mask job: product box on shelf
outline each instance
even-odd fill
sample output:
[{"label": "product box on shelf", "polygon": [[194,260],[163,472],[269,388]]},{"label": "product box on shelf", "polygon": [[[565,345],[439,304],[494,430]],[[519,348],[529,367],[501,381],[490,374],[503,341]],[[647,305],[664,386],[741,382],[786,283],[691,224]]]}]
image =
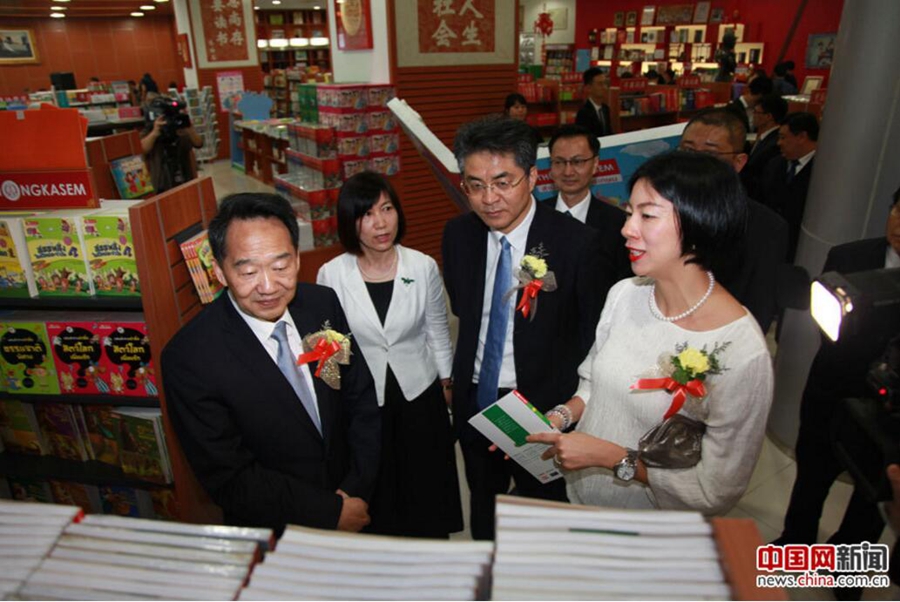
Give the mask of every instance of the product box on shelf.
[{"label": "product box on shelf", "polygon": [[341,166],[344,181],[355,175],[363,171],[366,171],[369,167],[368,161],[365,157],[360,159],[350,160],[343,160]]},{"label": "product box on shelf", "polygon": [[366,115],[367,131],[371,133],[378,132],[391,132],[397,130],[398,124],[396,118],[391,110],[386,108],[371,110],[367,111]]},{"label": "product box on shelf", "polygon": [[[46,314],[21,310],[0,317],[0,369],[2,369],[7,392],[17,394],[60,394],[58,378],[44,321],[41,316]],[[55,318],[59,314],[52,314]]]},{"label": "product box on shelf", "polygon": [[328,126],[299,122],[288,125],[290,147],[294,150],[323,159],[335,158],[337,154],[337,142],[334,129]]},{"label": "product box on shelf", "polygon": [[341,171],[339,159],[322,159],[289,149],[286,152],[288,163],[288,172],[300,179],[298,185],[308,190],[327,189],[341,186]]},{"label": "product box on shelf", "polygon": [[25,237],[29,253],[29,257],[40,297],[58,296],[77,297],[88,297],[94,294],[93,285],[88,262],[83,249],[83,217],[96,210],[83,210],[61,211],[24,218]]},{"label": "product box on shelf", "polygon": [[139,297],[141,293],[128,210],[108,209],[95,212],[83,218],[84,232],[84,248],[91,270],[96,296]]},{"label": "product box on shelf", "polygon": [[368,155],[370,151],[370,138],[367,134],[345,133],[339,133],[336,139],[337,145],[337,156],[342,159],[364,157]]},{"label": "product box on shelf", "polygon": [[399,135],[396,131],[392,133],[372,133],[368,137],[369,148],[372,154],[389,154],[399,152]]},{"label": "product box on shelf", "polygon": [[36,283],[28,256],[28,249],[24,233],[23,218],[36,214],[31,212],[19,214],[7,213],[0,214],[0,297],[35,297],[38,293]]},{"label": "product box on shelf", "polygon": [[111,394],[146,397],[158,395],[155,368],[151,358],[151,344],[142,313],[129,313],[112,314],[113,319],[108,322],[108,334],[102,338],[105,366]]},{"label": "product box on shelf", "polygon": [[52,346],[53,356],[62,394],[106,394],[111,393],[106,363],[103,359],[103,347],[102,342],[110,333],[112,326],[104,321],[105,315],[80,314],[74,320],[53,320],[46,323],[47,334]]},{"label": "product box on shelf", "polygon": [[368,107],[385,107],[390,100],[397,95],[393,86],[383,85],[370,85],[367,90],[367,101]]},{"label": "product box on shelf", "polygon": [[372,154],[367,161],[367,168],[372,171],[388,176],[397,174],[400,169],[400,159],[399,154],[379,155]]},{"label": "product box on shelf", "polygon": [[326,107],[331,108],[360,110],[366,108],[368,104],[367,86],[361,85],[330,84],[317,86],[317,98],[318,106],[320,110]]},{"label": "product box on shelf", "polygon": [[319,115],[319,122],[323,125],[335,128],[336,132],[357,133],[366,133],[368,129],[368,122],[366,113],[362,112],[345,113],[320,110]]}]

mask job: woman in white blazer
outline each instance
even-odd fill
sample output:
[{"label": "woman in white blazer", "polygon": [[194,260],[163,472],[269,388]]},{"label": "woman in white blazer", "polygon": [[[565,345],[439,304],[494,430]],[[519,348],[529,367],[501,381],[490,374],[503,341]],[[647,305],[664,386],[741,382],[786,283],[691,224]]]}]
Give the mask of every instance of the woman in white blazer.
[{"label": "woman in white blazer", "polygon": [[398,244],[405,231],[405,221],[399,199],[384,175],[365,171],[345,181],[338,199],[338,234],[346,252],[320,267],[317,283],[333,288],[339,297],[352,332],[373,375],[382,416],[382,452],[379,478],[369,507],[372,523],[367,531],[384,534],[443,538],[463,527],[453,439],[448,412],[452,353],[442,280],[433,258]]}]

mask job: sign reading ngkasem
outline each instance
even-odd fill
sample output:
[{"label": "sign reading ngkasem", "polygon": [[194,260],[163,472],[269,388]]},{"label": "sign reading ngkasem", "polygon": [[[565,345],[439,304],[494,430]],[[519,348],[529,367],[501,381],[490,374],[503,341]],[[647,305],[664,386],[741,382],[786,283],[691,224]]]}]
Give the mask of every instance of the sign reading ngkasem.
[{"label": "sign reading ngkasem", "polygon": [[92,205],[94,198],[88,169],[62,172],[0,172],[0,208],[42,209],[66,207],[87,207]]}]

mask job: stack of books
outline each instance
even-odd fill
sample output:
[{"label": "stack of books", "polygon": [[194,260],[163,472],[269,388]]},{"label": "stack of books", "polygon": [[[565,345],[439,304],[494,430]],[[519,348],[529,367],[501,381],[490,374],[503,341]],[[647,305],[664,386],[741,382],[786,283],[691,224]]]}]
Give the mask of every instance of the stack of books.
[{"label": "stack of books", "polygon": [[223,289],[214,272],[212,252],[208,238],[207,231],[203,231],[181,243],[180,247],[189,272],[202,304],[207,304],[216,299]]},{"label": "stack of books", "polygon": [[0,499],[0,564],[3,568],[0,578],[0,598],[7,599],[18,590],[49,553],[65,528],[82,515],[81,508],[70,506],[51,506],[43,504],[15,502]]},{"label": "stack of books", "polygon": [[713,526],[698,512],[624,510],[582,506],[500,495],[497,504],[496,554],[493,570],[492,600],[701,599],[731,599],[732,592],[721,567]]},{"label": "stack of books", "polygon": [[390,537],[347,533],[289,526],[279,542],[277,551],[268,554],[263,562],[255,567],[249,586],[240,593],[240,600],[320,599],[383,600],[465,600],[487,599],[487,581],[493,549],[493,542],[471,542]]},{"label": "stack of books", "polygon": [[270,547],[274,540],[272,530],[188,524],[104,516],[91,516],[76,524],[69,524],[46,556],[20,587],[17,595],[21,599],[172,599],[223,600],[234,599],[263,550]]}]

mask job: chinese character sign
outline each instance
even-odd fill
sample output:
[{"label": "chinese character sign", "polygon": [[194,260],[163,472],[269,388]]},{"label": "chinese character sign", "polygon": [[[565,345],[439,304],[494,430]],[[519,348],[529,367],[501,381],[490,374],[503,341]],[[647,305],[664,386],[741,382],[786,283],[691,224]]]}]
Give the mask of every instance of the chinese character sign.
[{"label": "chinese character sign", "polygon": [[495,0],[418,0],[419,53],[494,52],[496,23]]},{"label": "chinese character sign", "polygon": [[251,0],[191,0],[189,5],[199,68],[212,68],[250,66],[258,65]]}]

